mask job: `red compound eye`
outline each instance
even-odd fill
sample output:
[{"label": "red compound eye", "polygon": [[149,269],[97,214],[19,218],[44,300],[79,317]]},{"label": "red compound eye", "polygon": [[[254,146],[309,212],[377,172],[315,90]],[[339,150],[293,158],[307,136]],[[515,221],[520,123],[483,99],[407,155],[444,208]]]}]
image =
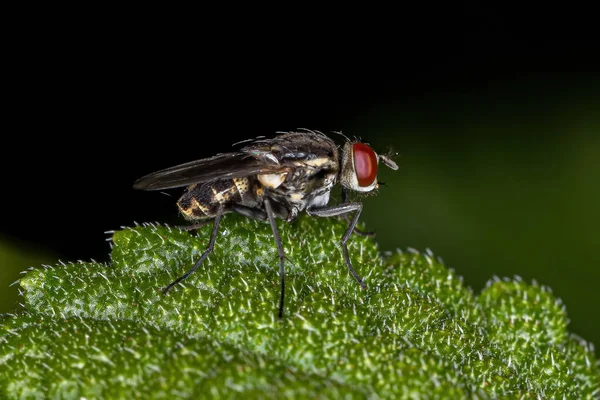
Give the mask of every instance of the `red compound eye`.
[{"label": "red compound eye", "polygon": [[354,165],[356,174],[358,181],[360,187],[367,187],[373,184],[376,178],[378,169],[377,157],[375,153],[368,145],[361,143],[356,143],[353,145]]}]

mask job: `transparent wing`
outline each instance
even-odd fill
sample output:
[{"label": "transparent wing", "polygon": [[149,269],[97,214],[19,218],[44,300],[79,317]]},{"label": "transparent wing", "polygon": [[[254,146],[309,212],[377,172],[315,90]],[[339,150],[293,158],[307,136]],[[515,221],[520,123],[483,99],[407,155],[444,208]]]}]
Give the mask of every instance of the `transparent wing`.
[{"label": "transparent wing", "polygon": [[325,162],[318,163],[314,161],[332,158],[332,162],[337,158],[335,145],[331,139],[319,132],[306,131],[308,132],[288,132],[271,139],[258,138],[250,141],[249,145],[236,152],[219,154],[213,157],[198,160],[161,170],[145,176],[137,180],[134,184],[134,189],[149,190],[168,189],[221,179],[250,176],[261,173],[276,173],[304,167],[313,169],[328,168],[338,169],[336,164],[325,166]]},{"label": "transparent wing", "polygon": [[133,188],[143,190],[156,190],[167,189],[191,185],[192,184],[237,177],[243,177],[265,172],[272,171],[280,166],[268,165],[246,153],[225,153],[208,158],[194,161],[161,170],[142,177],[135,182]]}]

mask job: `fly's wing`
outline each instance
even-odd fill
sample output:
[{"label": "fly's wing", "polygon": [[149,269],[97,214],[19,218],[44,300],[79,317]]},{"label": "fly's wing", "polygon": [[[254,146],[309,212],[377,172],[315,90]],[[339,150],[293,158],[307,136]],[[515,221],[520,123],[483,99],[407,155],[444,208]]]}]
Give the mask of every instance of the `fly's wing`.
[{"label": "fly's wing", "polygon": [[238,152],[219,154],[213,157],[190,162],[158,171],[141,178],[135,182],[134,189],[155,190],[168,189],[221,179],[227,179],[243,177],[264,173],[278,173],[299,168],[310,168],[314,174],[319,170],[324,169],[337,170],[337,153],[333,141],[321,133],[309,132],[290,132],[271,139],[260,139],[252,140],[250,145],[243,148]]},{"label": "fly's wing", "polygon": [[145,176],[137,180],[134,184],[134,189],[149,190],[156,190],[167,189],[191,185],[192,184],[237,177],[243,177],[273,170],[273,166],[266,164],[259,159],[257,159],[246,153],[225,153],[208,158],[194,161],[158,171]]}]

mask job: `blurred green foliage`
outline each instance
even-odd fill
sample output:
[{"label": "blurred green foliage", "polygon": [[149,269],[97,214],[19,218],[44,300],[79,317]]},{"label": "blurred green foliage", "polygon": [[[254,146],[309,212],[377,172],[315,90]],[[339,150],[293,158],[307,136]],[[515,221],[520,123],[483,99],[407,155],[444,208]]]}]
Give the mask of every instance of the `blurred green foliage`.
[{"label": "blurred green foliage", "polygon": [[18,301],[23,301],[23,299],[18,297],[19,285],[12,285],[23,275],[20,273],[28,269],[38,267],[42,264],[49,263],[55,263],[57,259],[48,252],[43,252],[34,248],[29,244],[7,239],[0,236],[0,313],[6,313],[16,309]]},{"label": "blurred green foliage", "polygon": [[270,225],[230,214],[224,218],[214,253],[196,273],[164,297],[159,290],[192,264],[209,240],[210,228],[205,226],[197,236],[167,227],[138,227],[115,232],[110,264],[78,263],[34,270],[21,279],[27,309],[19,315],[0,322],[0,388],[7,396],[77,398],[85,397],[142,398],[195,397],[202,394],[217,398],[343,398],[592,398],[600,392],[598,365],[588,343],[568,333],[565,309],[546,287],[517,280],[491,280],[482,294],[476,297],[455,273],[444,266],[431,253],[400,252],[381,258],[374,239],[354,236],[349,244],[350,255],[368,287],[362,291],[346,269],[338,242],[347,227],[345,221],[304,217],[292,224],[281,224],[281,234],[288,260],[286,315],[284,321],[278,321],[279,280]]}]

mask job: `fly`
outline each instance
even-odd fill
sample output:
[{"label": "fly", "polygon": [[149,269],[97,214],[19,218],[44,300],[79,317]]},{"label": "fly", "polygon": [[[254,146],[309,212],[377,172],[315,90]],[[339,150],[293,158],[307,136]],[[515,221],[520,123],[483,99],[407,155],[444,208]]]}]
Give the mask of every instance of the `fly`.
[{"label": "fly", "polygon": [[[367,144],[361,141],[347,139],[341,148],[329,137],[318,131],[304,130],[296,132],[279,133],[275,138],[259,138],[243,142],[245,146],[235,152],[224,153],[161,170],[138,179],[132,187],[142,190],[160,190],[187,187],[184,193],[177,202],[178,209],[186,220],[196,222],[188,229],[195,229],[213,220],[213,227],[208,246],[193,267],[162,290],[164,294],[193,273],[212,252],[223,215],[232,211],[253,219],[268,221],[271,226],[279,257],[281,291],[279,307],[279,319],[283,317],[285,289],[284,251],[275,218],[291,222],[303,211],[312,216],[325,217],[345,216],[349,221],[349,225],[341,240],[344,259],[349,271],[362,288],[366,287],[363,281],[353,268],[347,248],[347,242],[356,227],[363,206],[361,202],[347,202],[348,190],[362,193],[371,192],[379,187],[377,176],[379,162],[396,171],[399,167],[388,157],[378,154]],[[329,205],[331,189],[338,183],[342,186],[342,202],[336,205]]]}]

